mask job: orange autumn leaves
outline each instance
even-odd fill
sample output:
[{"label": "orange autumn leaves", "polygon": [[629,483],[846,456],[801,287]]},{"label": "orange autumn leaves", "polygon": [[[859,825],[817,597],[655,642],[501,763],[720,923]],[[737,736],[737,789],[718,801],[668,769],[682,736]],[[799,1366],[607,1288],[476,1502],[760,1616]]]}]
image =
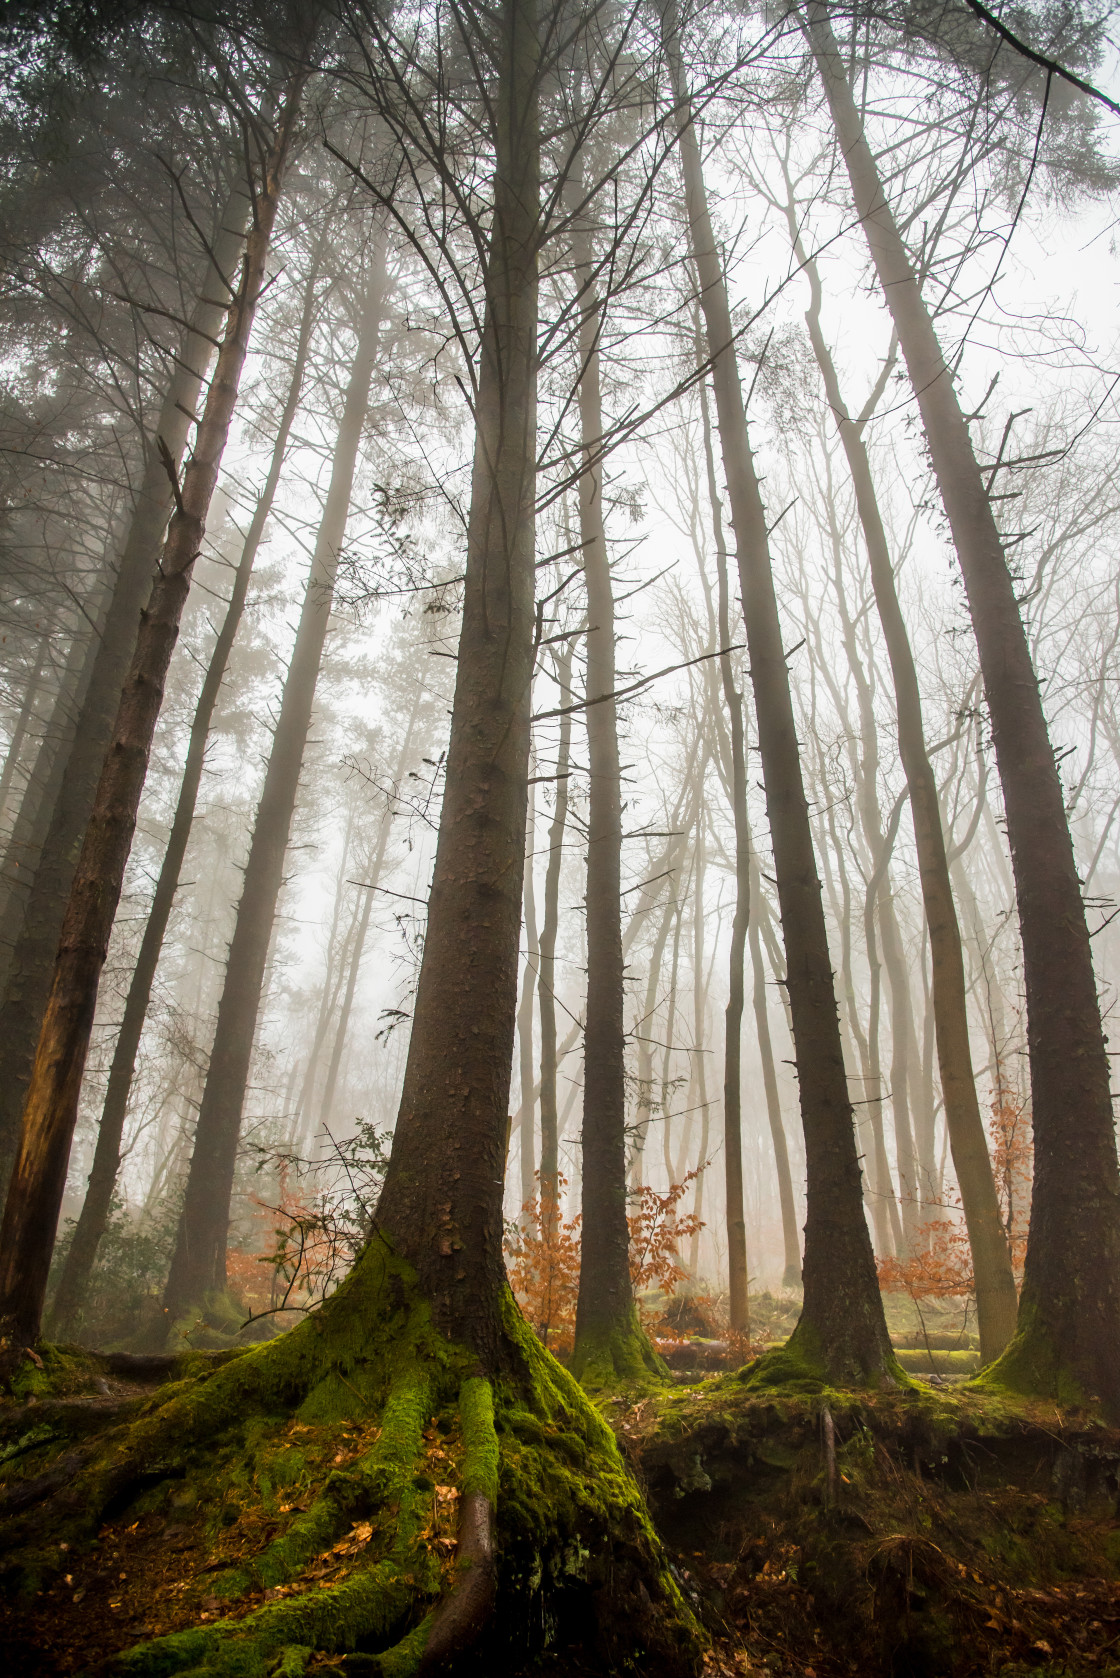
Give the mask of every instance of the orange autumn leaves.
[{"label": "orange autumn leaves", "polygon": [[[1030,1119],[1026,1102],[999,1079],[992,1097],[989,1130],[991,1157],[1004,1232],[1016,1277],[1021,1277],[1029,1219],[1033,1149]],[[965,1297],[975,1291],[971,1254],[962,1219],[958,1216],[931,1220],[918,1228],[912,1250],[905,1258],[883,1256],[876,1259],[880,1285],[885,1292],[904,1292],[914,1300]]]},{"label": "orange autumn leaves", "polygon": [[[507,1267],[511,1286],[525,1316],[542,1342],[560,1356],[570,1350],[573,1341],[580,1266],[579,1215],[567,1220],[560,1213],[558,1198],[538,1195],[525,1204],[520,1222],[507,1243]],[[704,1226],[695,1214],[682,1214],[678,1206],[699,1173],[692,1171],[662,1194],[647,1185],[640,1188],[628,1217],[630,1236],[630,1269],[636,1297],[655,1290],[668,1297],[688,1273],[680,1261],[681,1246]],[[565,1177],[557,1180],[560,1193],[567,1186]]]}]

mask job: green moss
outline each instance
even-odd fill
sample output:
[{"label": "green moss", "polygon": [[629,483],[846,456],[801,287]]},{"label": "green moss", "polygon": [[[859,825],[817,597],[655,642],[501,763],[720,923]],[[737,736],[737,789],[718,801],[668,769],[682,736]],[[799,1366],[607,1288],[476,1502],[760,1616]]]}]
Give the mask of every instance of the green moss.
[{"label": "green moss", "polygon": [[917,1350],[896,1348],[895,1356],[902,1369],[919,1374],[930,1372],[961,1375],[976,1372],[980,1367],[980,1356],[973,1351],[953,1350]]},{"label": "green moss", "polygon": [[[134,1646],[102,1668],[125,1678],[191,1673],[240,1678],[303,1672],[312,1651],[342,1654],[373,1649],[382,1678],[410,1678],[421,1661],[447,1567],[432,1531],[433,1478],[424,1459],[439,1437],[426,1431],[436,1416],[444,1441],[462,1435],[438,1477],[459,1473],[461,1493],[482,1492],[498,1510],[501,1618],[551,1625],[574,1586],[586,1585],[608,1638],[616,1634],[648,1670],[693,1670],[704,1641],[678,1589],[640,1495],[610,1430],[580,1385],[538,1343],[507,1291],[501,1305],[511,1364],[494,1382],[481,1376],[474,1355],[438,1335],[410,1271],[379,1244],[368,1251],[337,1295],[283,1339],[195,1365],[193,1374],[162,1389],[132,1422],[111,1432],[80,1478],[83,1513],[68,1518],[89,1534],[108,1498],[156,1471],[183,1476],[178,1494],[206,1512],[198,1529],[221,1554],[225,1525],[252,1509],[273,1519],[281,1497],[315,1479],[314,1452],[288,1432],[293,1419],[310,1430],[381,1426],[364,1455],[323,1477],[312,1504],[251,1560],[205,1581],[226,1604],[225,1618]],[[348,1572],[326,1584],[321,1558],[333,1569],[336,1554]],[[257,1592],[280,1585],[284,1595],[261,1603]],[[629,1603],[612,1616],[610,1603]]]},{"label": "green moss", "polygon": [[578,1336],[570,1362],[571,1372],[588,1393],[598,1396],[624,1389],[651,1389],[671,1380],[667,1365],[656,1352],[638,1317],[636,1307],[631,1306],[627,1319],[597,1333],[583,1333]]},{"label": "green moss", "polygon": [[489,1381],[481,1377],[470,1377],[461,1385],[459,1397],[459,1406],[465,1454],[462,1476],[462,1492],[464,1496],[475,1493],[483,1494],[493,1506],[497,1505],[499,1480],[500,1448],[495,1430],[493,1392]]},{"label": "green moss", "polygon": [[1062,1408],[1092,1410],[1097,1407],[1074,1374],[1060,1359],[1037,1310],[1028,1299],[1021,1306],[1017,1331],[1007,1348],[995,1362],[984,1369],[972,1385],[980,1389],[1048,1399]]}]

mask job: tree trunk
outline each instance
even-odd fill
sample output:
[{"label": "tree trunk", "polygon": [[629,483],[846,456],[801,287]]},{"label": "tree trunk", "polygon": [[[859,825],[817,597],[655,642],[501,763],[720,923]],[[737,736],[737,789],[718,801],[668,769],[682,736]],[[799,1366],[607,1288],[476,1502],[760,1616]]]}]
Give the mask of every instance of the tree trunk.
[{"label": "tree trunk", "polygon": [[[729,1325],[733,1333],[749,1334],[749,1296],[742,1153],[741,1085],[742,1022],[745,1002],[745,955],[750,909],[750,834],[747,804],[746,769],[742,695],[735,687],[730,652],[724,652],[719,661],[722,686],[730,733],[731,798],[735,848],[735,900],[730,941],[728,1000],[725,1015],[724,1116],[724,1149],[729,1288]],[[730,613],[727,554],[708,407],[706,383],[701,388],[703,435],[707,482],[714,530],[718,589],[718,636],[721,649],[731,646]]]},{"label": "tree trunk", "polygon": [[120,1151],[137,1057],[158,964],[193,824],[211,724],[246,601],[253,566],[276,493],[300,397],[314,318],[314,293],[319,270],[315,266],[309,278],[292,376],[273,449],[269,472],[246,536],[227,608],[195,709],[179,795],[145,930],[135,964],[114,1051],[87,1192],[51,1307],[49,1328],[56,1339],[75,1339],[100,1242],[107,1226],[120,1163]]},{"label": "tree trunk", "polygon": [[[753,988],[752,999],[762,1070],[768,1122],[774,1151],[782,1222],[784,1262],[782,1288],[799,1288],[802,1282],[800,1244],[787,1141],[782,1117],[775,1062],[770,1031],[765,972],[759,932],[759,916],[757,908],[749,920],[748,933],[752,964]],[[758,881],[756,876],[751,882],[752,903],[759,904]],[[757,861],[752,857],[753,868],[757,877]]]},{"label": "tree trunk", "polygon": [[502,1246],[503,1177],[517,997],[526,821],[530,707],[534,646],[538,242],[540,210],[537,17],[533,0],[507,0],[499,18],[504,62],[496,111],[494,206],[485,276],[485,313],[475,405],[476,434],[462,623],[444,797],[408,1056],[393,1150],[375,1217],[379,1233],[412,1266],[439,1330],[474,1351],[488,1371],[506,1367],[511,1350],[501,1322],[506,1285]]},{"label": "tree trunk", "polygon": [[[380,824],[376,848],[365,883],[365,898],[355,934],[340,1012],[325,1083],[320,1113],[320,1121],[323,1128],[328,1130],[332,1120],[337,1086],[353,1005],[359,971],[378,883],[381,875],[391,832],[392,809],[387,807]],[[407,771],[420,709],[421,693],[418,689],[397,762],[393,784],[398,787]]]},{"label": "tree trunk", "polygon": [[19,1146],[0,1233],[0,1332],[12,1354],[35,1341],[38,1333],[100,977],[118,903],[168,669],[229,430],[265,270],[283,172],[298,111],[302,78],[296,78],[284,101],[275,136],[254,201],[254,224],[248,236],[240,284],[233,298],[192,456],[186,470],[118,709],[66,907],[58,953],[24,1109]]},{"label": "tree trunk", "polygon": [[553,818],[548,831],[548,856],[545,878],[544,912],[539,944],[538,997],[541,1037],[540,1117],[541,1127],[540,1184],[542,1219],[546,1222],[554,1221],[558,1212],[559,1194],[557,1080],[556,981],[555,955],[559,916],[559,887],[568,809],[568,784],[570,771],[571,703],[572,642],[565,639],[555,660],[561,712],[556,765],[556,790]]},{"label": "tree trunk", "polygon": [[973,1259],[982,1360],[989,1362],[1003,1350],[1016,1330],[1017,1298],[1010,1256],[1000,1223],[999,1208],[971,1060],[963,953],[949,870],[935,776],[926,748],[920,690],[912,652],[895,585],[894,572],[863,435],[864,417],[853,420],[843,402],[835,365],[820,325],[821,288],[816,264],[806,260],[795,220],[791,216],[791,234],[811,287],[811,305],[806,315],[810,338],[850,471],[882,630],[892,671],[899,752],[906,777],[932,961],[932,998],[934,1025],[948,1133]]},{"label": "tree trunk", "polygon": [[807,1183],[803,1311],[791,1343],[794,1353],[831,1378],[877,1382],[895,1367],[862,1202],[861,1177],[845,1070],[820,885],[816,869],[786,662],[770,563],[766,519],[750,447],[726,286],[707,207],[697,138],[691,120],[677,42],[675,6],[671,0],[662,16],[673,78],[692,252],[698,271],[739,571],[758,733],[786,953],[787,980],[806,1149]]},{"label": "tree trunk", "polygon": [[161,438],[179,468],[215,339],[226,317],[227,275],[233,270],[244,241],[247,202],[243,187],[227,203],[213,246],[214,259],[192,314],[191,327],[172,374],[146,464],[88,686],[70,746],[24,910],[0,1013],[0,1196],[5,1194],[19,1139],[21,1118],[52,981],[62,924],[121,696],[172,505],[167,469],[156,446]]},{"label": "tree trunk", "polygon": [[97,659],[104,622],[112,596],[114,580],[107,576],[84,606],[82,630],[73,636],[54,700],[50,708],[4,852],[0,891],[0,985],[6,990],[35,875],[67,769],[69,753]]},{"label": "tree trunk", "polygon": [[1035,1152],[1034,1194],[1018,1334],[1001,1367],[1007,1381],[1052,1394],[1077,1383],[1120,1417],[1120,1189],[1108,1065],[1084,907],[1062,790],[1026,636],[989,497],[934,329],[867,145],[824,6],[810,6],[810,37],[844,155],[855,201],[909,372],[962,571],[976,638],[1000,776],[1014,873],[1024,962]]},{"label": "tree trunk", "polygon": [[603,514],[602,419],[599,348],[601,309],[594,280],[590,233],[578,223],[573,235],[576,280],[581,286],[579,406],[583,471],[579,481],[580,533],[588,608],[586,706],[590,778],[587,860],[587,989],[584,1051],[583,1156],[579,1287],[571,1368],[577,1379],[599,1382],[642,1375],[660,1366],[638,1322],[629,1267],[629,1228],[627,1219],[624,976],[621,921],[622,809],[616,702],[615,612]]},{"label": "tree trunk", "polygon": [[524,882],[524,900],[525,964],[517,1023],[520,1081],[520,1103],[517,1119],[519,1142],[520,1204],[523,1208],[536,1195],[534,1046],[533,1039],[534,996],[539,964],[539,949],[534,887],[535,813],[534,787],[529,788],[527,827],[527,852]]},{"label": "tree trunk", "polygon": [[13,781],[19,767],[24,744],[30,726],[36,715],[36,705],[41,691],[44,665],[51,638],[50,631],[40,634],[29,675],[24,685],[22,697],[0,777],[0,823],[4,818]]},{"label": "tree trunk", "polygon": [[274,920],[326,636],[378,343],[386,288],[385,248],[379,235],[372,247],[356,347],[337,437],[330,482],[258,808],[226,970],[175,1249],[163,1299],[168,1325],[213,1293],[225,1290],[227,1234],[242,1114]]}]

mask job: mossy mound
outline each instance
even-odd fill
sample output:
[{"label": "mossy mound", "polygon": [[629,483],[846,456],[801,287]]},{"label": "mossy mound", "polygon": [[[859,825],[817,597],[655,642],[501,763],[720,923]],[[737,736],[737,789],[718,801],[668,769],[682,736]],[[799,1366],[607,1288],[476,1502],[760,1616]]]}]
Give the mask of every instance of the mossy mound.
[{"label": "mossy mound", "polygon": [[878,1394],[753,1386],[739,1373],[646,1400],[618,1417],[619,1438],[642,1478],[657,1526],[708,1603],[743,1672],[870,1678],[976,1678],[989,1672],[1058,1675],[1120,1672],[1120,1435],[1084,1412],[1057,1412],[1052,1404],[1027,1403],[977,1387],[935,1392],[918,1386]]},{"label": "mossy mound", "polygon": [[539,1346],[508,1296],[504,1306],[511,1372],[486,1378],[469,1352],[440,1338],[406,1268],[381,1247],[371,1248],[329,1303],[286,1336],[232,1357],[203,1359],[201,1368],[131,1401],[127,1416],[91,1438],[33,1441],[0,1472],[0,1506],[11,1669],[43,1674],[88,1670],[144,1678],[187,1672],[254,1678],[334,1667],[398,1678],[465,1657],[510,1669],[537,1649],[572,1639],[593,1650],[604,1670],[685,1673],[697,1669],[703,1639],[679,1590],[612,1434],[571,1377]]}]

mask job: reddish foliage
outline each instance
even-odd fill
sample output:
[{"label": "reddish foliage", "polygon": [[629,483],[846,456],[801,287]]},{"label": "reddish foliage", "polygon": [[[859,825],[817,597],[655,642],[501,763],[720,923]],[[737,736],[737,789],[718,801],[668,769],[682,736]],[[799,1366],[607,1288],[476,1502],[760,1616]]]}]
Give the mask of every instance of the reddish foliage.
[{"label": "reddish foliage", "polygon": [[[1028,1105],[1005,1084],[997,1072],[997,1083],[990,1106],[992,1115],[988,1125],[993,1169],[1003,1224],[1017,1278],[1021,1276],[1028,1227],[1033,1146]],[[903,1260],[887,1255],[877,1259],[880,1287],[887,1292],[906,1292],[913,1300],[969,1296],[974,1290],[972,1259],[962,1217],[930,1220],[918,1230],[913,1253]]]},{"label": "reddish foliage", "polygon": [[226,1268],[229,1291],[243,1303],[250,1317],[287,1305],[310,1304],[320,1291],[329,1256],[330,1241],[320,1213],[297,1193],[288,1188],[285,1173],[281,1174],[278,1205],[270,1205],[254,1198],[254,1222],[264,1226],[261,1250],[251,1251],[244,1247],[228,1249]]},{"label": "reddish foliage", "polygon": [[[507,1245],[507,1265],[511,1286],[524,1314],[542,1342],[559,1355],[567,1354],[573,1342],[580,1267],[579,1216],[564,1220],[556,1203],[538,1196],[525,1203],[520,1223]],[[636,1207],[629,1215],[631,1277],[636,1295],[656,1289],[668,1296],[687,1273],[680,1263],[680,1246],[704,1226],[695,1215],[680,1216],[676,1208],[698,1173],[692,1172],[662,1195],[647,1185],[639,1189]],[[567,1186],[566,1179],[559,1178],[560,1192]]]}]

